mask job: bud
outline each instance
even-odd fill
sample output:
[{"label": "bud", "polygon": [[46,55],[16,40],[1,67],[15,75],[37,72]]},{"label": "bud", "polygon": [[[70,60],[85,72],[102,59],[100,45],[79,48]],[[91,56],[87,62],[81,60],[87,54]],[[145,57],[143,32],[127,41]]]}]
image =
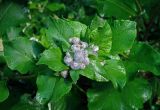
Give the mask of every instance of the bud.
[{"label": "bud", "polygon": [[69,52],[66,52],[66,56],[68,57],[72,57],[71,56]]},{"label": "bud", "polygon": [[88,52],[89,51],[85,50],[83,52],[84,57],[88,57]]},{"label": "bud", "polygon": [[78,37],[72,37],[74,38],[70,38],[69,41],[70,43],[77,44],[81,41],[80,40]]},{"label": "bud", "polygon": [[93,46],[93,52],[97,52],[99,49],[99,47],[97,46]]},{"label": "bud", "polygon": [[85,59],[84,57],[83,63],[86,65],[88,65],[90,62],[88,57],[86,57]]},{"label": "bud", "polygon": [[70,66],[70,65],[73,61],[72,57],[68,56],[65,56],[64,58],[64,62],[68,65],[66,66]]},{"label": "bud", "polygon": [[94,44],[90,45],[90,48],[93,48],[94,46]]},{"label": "bud", "polygon": [[75,70],[80,69],[80,67],[78,63],[76,62],[72,62],[71,64],[71,68]]},{"label": "bud", "polygon": [[32,41],[39,42],[39,40],[37,38],[33,37],[31,37],[30,40]]},{"label": "bud", "polygon": [[86,42],[82,42],[81,40],[81,45],[83,49],[84,47],[84,49],[88,47],[88,44]]},{"label": "bud", "polygon": [[62,71],[60,73],[63,78],[67,78],[68,74],[68,71],[66,70]]},{"label": "bud", "polygon": [[107,63],[104,61],[100,62],[101,65],[103,66]]},{"label": "bud", "polygon": [[71,46],[72,51],[75,52],[80,50],[80,45],[79,44],[75,45],[75,44]]},{"label": "bud", "polygon": [[80,65],[80,69],[85,69],[86,65],[82,63]]},{"label": "bud", "polygon": [[[67,53],[66,51],[66,56],[64,58],[64,62],[74,70],[83,69],[85,69],[88,64],[89,66],[90,61],[88,57],[88,49],[85,49],[89,46],[88,45],[86,42],[80,41],[81,40],[77,37],[72,37],[74,38],[70,38],[69,41],[72,45],[71,44],[71,48]],[[99,47],[94,45],[92,45],[88,48],[91,50],[92,48],[92,55],[94,51],[95,54],[99,49]],[[70,52],[74,54],[72,55],[70,55]]]},{"label": "bud", "polygon": [[83,52],[82,50],[75,52],[74,55],[74,60],[78,62],[84,57]]}]

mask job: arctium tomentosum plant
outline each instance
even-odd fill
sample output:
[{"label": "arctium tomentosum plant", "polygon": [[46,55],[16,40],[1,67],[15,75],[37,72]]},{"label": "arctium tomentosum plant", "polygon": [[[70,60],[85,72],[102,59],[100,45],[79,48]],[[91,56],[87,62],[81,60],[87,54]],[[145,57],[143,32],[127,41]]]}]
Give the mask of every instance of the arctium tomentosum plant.
[{"label": "arctium tomentosum plant", "polygon": [[160,31],[159,10],[159,0],[72,0],[55,0],[25,0],[21,1],[15,0],[0,0],[0,42],[0,69],[0,110],[85,110],[160,110],[160,100],[160,82],[159,78],[160,72],[160,48],[159,41]]}]

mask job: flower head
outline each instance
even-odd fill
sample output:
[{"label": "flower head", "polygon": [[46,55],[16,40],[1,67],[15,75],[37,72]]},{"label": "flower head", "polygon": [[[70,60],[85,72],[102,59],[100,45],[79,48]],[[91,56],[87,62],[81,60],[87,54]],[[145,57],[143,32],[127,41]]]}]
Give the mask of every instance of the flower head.
[{"label": "flower head", "polygon": [[69,41],[71,43],[71,47],[69,51],[67,53],[66,51],[66,56],[64,58],[64,62],[73,69],[76,70],[81,69],[85,69],[88,64],[89,66],[90,61],[89,56],[88,48],[92,49],[93,53],[97,53],[99,49],[99,47],[94,45],[93,44],[90,48],[88,45],[88,43],[82,41],[77,37],[72,37],[74,38],[70,38]]}]

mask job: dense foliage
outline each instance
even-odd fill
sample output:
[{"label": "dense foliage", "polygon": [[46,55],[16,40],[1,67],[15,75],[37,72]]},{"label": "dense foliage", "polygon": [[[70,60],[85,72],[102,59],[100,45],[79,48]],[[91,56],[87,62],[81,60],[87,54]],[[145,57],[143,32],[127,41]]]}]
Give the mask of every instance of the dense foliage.
[{"label": "dense foliage", "polygon": [[160,23],[160,5],[159,0],[20,0],[0,0],[0,109],[11,110],[159,110],[160,108]]}]

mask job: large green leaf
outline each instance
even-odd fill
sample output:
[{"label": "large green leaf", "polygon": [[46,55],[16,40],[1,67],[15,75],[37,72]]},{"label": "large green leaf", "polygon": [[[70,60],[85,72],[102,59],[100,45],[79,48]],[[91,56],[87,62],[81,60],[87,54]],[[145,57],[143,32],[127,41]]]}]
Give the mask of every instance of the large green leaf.
[{"label": "large green leaf", "polygon": [[10,28],[8,28],[6,34],[7,32],[7,39],[11,41],[12,40],[13,40],[17,37],[19,36],[21,29],[20,28],[12,27]]},{"label": "large green leaf", "polygon": [[32,59],[36,57],[33,50],[32,43],[31,41],[26,38],[20,37],[17,38],[11,41],[5,42],[4,43],[4,54],[8,67],[12,69],[13,70],[17,70],[21,73],[24,74],[33,69],[34,65],[34,60]]},{"label": "large green leaf", "polygon": [[96,16],[92,21],[90,28],[90,32],[88,32],[88,36],[86,36],[90,38],[90,43],[92,43],[99,46],[100,50],[99,49],[99,53],[104,54],[108,54],[110,52],[112,44],[112,33],[111,28],[107,21],[104,20]]},{"label": "large green leaf", "polygon": [[49,26],[48,25],[48,30],[46,32],[46,36],[48,40],[48,44],[50,45],[54,45],[52,44],[54,43],[59,46],[61,46],[64,51],[67,51],[70,46],[69,42],[69,38],[74,37],[80,37],[80,35],[85,33],[86,26],[85,25],[75,21],[70,21],[59,19],[53,19],[52,21],[51,19]]},{"label": "large green leaf", "polygon": [[72,80],[75,82],[77,81],[79,77],[77,76],[81,75],[93,80],[100,82],[105,82],[111,80],[114,86],[114,87],[118,87],[119,84],[122,89],[125,85],[127,80],[126,71],[124,66],[121,60],[117,60],[113,59],[111,60],[106,60],[106,65],[104,65],[104,66],[100,64],[97,60],[91,60],[89,65],[83,70],[77,70],[71,71],[70,75],[71,75]]},{"label": "large green leaf", "polygon": [[101,82],[105,82],[109,80],[108,79],[105,74],[107,74],[105,70],[104,71],[104,67],[98,62],[99,61],[94,60],[90,61],[90,64],[83,70],[78,70],[74,72],[77,74],[79,74],[88,78],[94,80]]},{"label": "large green leaf", "polygon": [[135,2],[136,1],[130,0],[96,0],[96,6],[95,6],[98,10],[98,12],[102,15],[109,17],[113,17],[112,16],[119,18],[128,18],[132,16],[135,16],[136,15]]},{"label": "large green leaf", "polygon": [[111,51],[113,54],[120,53],[121,53],[130,49],[132,46],[136,37],[136,22],[127,20],[116,20],[111,23],[112,35],[112,47]]},{"label": "large green leaf", "polygon": [[84,105],[83,106],[84,103],[80,92],[75,90],[74,88],[73,90],[64,96],[58,101],[57,102],[52,104],[52,109],[55,110],[80,110],[78,109],[85,110],[86,109]]},{"label": "large green leaf", "polygon": [[143,103],[147,101],[151,96],[152,93],[151,88],[146,80],[140,79],[135,79],[127,84],[122,91],[119,91],[110,86],[109,85],[105,87],[101,87],[90,89],[87,94],[88,98],[88,104],[89,110],[129,110],[138,109],[143,107]]},{"label": "large green leaf", "polygon": [[97,16],[95,16],[91,22],[90,29],[93,30],[97,29],[99,27],[103,27],[105,24],[106,22],[107,21]]},{"label": "large green leaf", "polygon": [[138,70],[139,70],[137,65],[136,62],[124,61],[123,60],[124,67],[125,65],[126,72],[128,79],[132,79],[138,74]]},{"label": "large green leaf", "polygon": [[137,71],[140,70],[149,71],[156,75],[160,75],[160,53],[155,50],[149,45],[145,43],[135,43],[132,49],[131,50],[130,56],[129,57],[127,61],[125,62],[127,62],[131,65],[132,63],[135,67],[134,71],[132,71],[132,73]]},{"label": "large green leaf", "polygon": [[85,34],[87,27],[86,25],[81,23],[77,21],[75,21],[67,20],[68,23],[71,28],[72,26],[72,28],[74,32],[73,36],[71,37],[75,36],[76,37],[83,37]]},{"label": "large green leaf", "polygon": [[24,12],[21,6],[12,2],[10,2],[6,3],[0,4],[0,14],[1,12],[0,17],[0,34],[4,33],[4,31],[5,33],[7,29],[13,26],[19,25],[19,24],[24,22],[26,20]]},{"label": "large green leaf", "polygon": [[6,82],[4,81],[0,81],[0,102],[2,102],[7,99],[9,95],[9,91],[6,85]]},{"label": "large green leaf", "polygon": [[152,89],[151,87],[146,80],[142,79],[135,79],[135,80],[128,83],[122,92],[123,93],[121,93],[125,102],[126,103],[133,109],[143,108],[143,103],[147,101],[147,100],[151,98],[152,93]]},{"label": "large green leaf", "polygon": [[68,68],[67,67],[67,66],[64,65],[62,55],[60,48],[56,47],[53,47],[49,48],[50,49],[44,51],[42,54],[42,55],[37,64],[39,65],[40,64],[45,64],[46,65],[51,69],[55,71],[61,71]]},{"label": "large green leaf", "polygon": [[44,104],[50,101],[52,101],[54,103],[58,101],[66,94],[71,90],[72,84],[70,81],[66,81],[62,78],[55,77],[49,76],[39,75],[37,79],[37,84],[38,90],[36,95],[36,99],[40,104]]},{"label": "large green leaf", "polygon": [[41,75],[37,77],[37,81],[36,82],[38,89],[37,93],[36,94],[36,99],[40,104],[44,104],[51,99],[52,93],[53,95],[53,90],[56,82],[56,78],[54,77],[47,76]]},{"label": "large green leaf", "polygon": [[108,88],[103,90],[97,89],[93,89],[88,91],[87,95],[88,99],[88,103],[89,101],[88,106],[89,110],[129,110],[131,109],[126,109],[126,106],[122,100],[120,93],[117,91],[113,89],[115,88],[110,87]]},{"label": "large green leaf", "polygon": [[106,77],[110,80],[111,80],[115,88],[116,87],[119,85],[122,87],[124,87],[126,83],[127,80],[125,67],[124,67],[123,63],[119,60],[110,60],[106,61],[106,64],[104,68],[105,68],[107,74],[105,74]]},{"label": "large green leaf", "polygon": [[66,80],[62,78],[57,78],[56,83],[54,87],[54,88],[51,100],[52,100],[53,103],[58,101],[59,100],[70,91],[72,87],[72,83],[71,82]]}]

